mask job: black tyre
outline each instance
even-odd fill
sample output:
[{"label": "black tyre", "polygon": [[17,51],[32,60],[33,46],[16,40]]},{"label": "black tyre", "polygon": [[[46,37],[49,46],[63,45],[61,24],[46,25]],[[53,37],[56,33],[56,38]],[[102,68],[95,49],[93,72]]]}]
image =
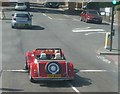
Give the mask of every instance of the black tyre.
[{"label": "black tyre", "polygon": [[25,64],[24,69],[28,70],[27,59],[27,57],[25,57]]},{"label": "black tyre", "polygon": [[85,19],[85,22],[88,23],[88,21],[89,20]]},{"label": "black tyre", "polygon": [[24,68],[26,70],[28,70],[28,67],[26,62]]},{"label": "black tyre", "polygon": [[82,17],[80,17],[80,21],[82,21]]},{"label": "black tyre", "polygon": [[14,28],[16,28],[12,25],[11,27]]},{"label": "black tyre", "polygon": [[29,81],[31,82],[35,82],[30,73],[30,69],[29,71]]}]

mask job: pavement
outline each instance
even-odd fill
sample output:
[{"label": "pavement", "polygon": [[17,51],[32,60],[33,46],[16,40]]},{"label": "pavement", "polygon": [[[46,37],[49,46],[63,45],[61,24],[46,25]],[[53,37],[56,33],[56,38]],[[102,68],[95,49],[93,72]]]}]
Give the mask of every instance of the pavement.
[{"label": "pavement", "polygon": [[117,66],[119,62],[118,63],[120,56],[120,50],[116,49],[112,49],[112,51],[108,50],[110,49],[103,48],[99,48],[101,49],[98,49],[97,53],[98,55],[106,57],[108,60],[116,64]]}]

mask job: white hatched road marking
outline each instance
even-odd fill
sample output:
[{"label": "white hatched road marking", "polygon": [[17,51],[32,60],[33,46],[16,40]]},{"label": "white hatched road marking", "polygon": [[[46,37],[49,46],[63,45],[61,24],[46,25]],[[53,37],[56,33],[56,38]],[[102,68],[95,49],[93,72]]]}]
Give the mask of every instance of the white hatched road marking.
[{"label": "white hatched road marking", "polygon": [[95,56],[99,59],[100,59],[105,62],[109,64],[111,63],[111,61],[107,59],[103,56],[97,56],[99,55]]}]

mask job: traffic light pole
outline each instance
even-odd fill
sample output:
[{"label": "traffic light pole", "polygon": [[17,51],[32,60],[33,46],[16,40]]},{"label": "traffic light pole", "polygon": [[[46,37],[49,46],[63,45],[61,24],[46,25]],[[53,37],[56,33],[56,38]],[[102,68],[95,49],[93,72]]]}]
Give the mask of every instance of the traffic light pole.
[{"label": "traffic light pole", "polygon": [[115,6],[113,4],[112,9],[112,18],[111,23],[111,27],[110,40],[110,51],[112,51],[112,47],[113,37],[114,32],[113,28],[114,18],[114,14]]}]

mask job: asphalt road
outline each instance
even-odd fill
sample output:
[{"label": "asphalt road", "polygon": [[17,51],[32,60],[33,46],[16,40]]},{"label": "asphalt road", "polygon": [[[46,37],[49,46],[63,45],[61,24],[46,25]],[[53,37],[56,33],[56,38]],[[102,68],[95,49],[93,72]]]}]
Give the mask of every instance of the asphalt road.
[{"label": "asphalt road", "polygon": [[[30,12],[33,16],[33,28],[31,29],[12,29],[11,26],[11,14],[15,11],[9,11],[5,12],[6,17],[7,19],[2,21],[2,70],[1,74],[2,78],[2,86],[1,90],[4,92],[78,92],[76,93],[85,92],[117,92],[118,90],[118,75],[117,64],[108,60],[104,57],[98,56],[97,52],[100,48],[104,47],[105,33],[110,31],[110,25],[106,24],[107,23],[99,24],[86,23],[79,21],[79,16],[73,15],[69,15],[65,14],[61,9],[61,11],[53,9],[45,8],[40,8],[38,9],[32,8]],[[29,81],[28,74],[24,72],[20,71],[24,69],[25,60],[24,53],[29,50],[31,50],[40,47],[59,47],[63,49],[68,60],[73,62],[75,70],[77,70],[74,81],[70,82],[46,82],[42,83],[38,82],[36,83],[32,83]],[[116,30],[116,35],[117,35],[117,26],[115,26]],[[115,40],[117,40],[117,36],[115,38]],[[116,44],[116,42],[118,41],[113,42]],[[116,45],[114,46],[117,47]]]}]

